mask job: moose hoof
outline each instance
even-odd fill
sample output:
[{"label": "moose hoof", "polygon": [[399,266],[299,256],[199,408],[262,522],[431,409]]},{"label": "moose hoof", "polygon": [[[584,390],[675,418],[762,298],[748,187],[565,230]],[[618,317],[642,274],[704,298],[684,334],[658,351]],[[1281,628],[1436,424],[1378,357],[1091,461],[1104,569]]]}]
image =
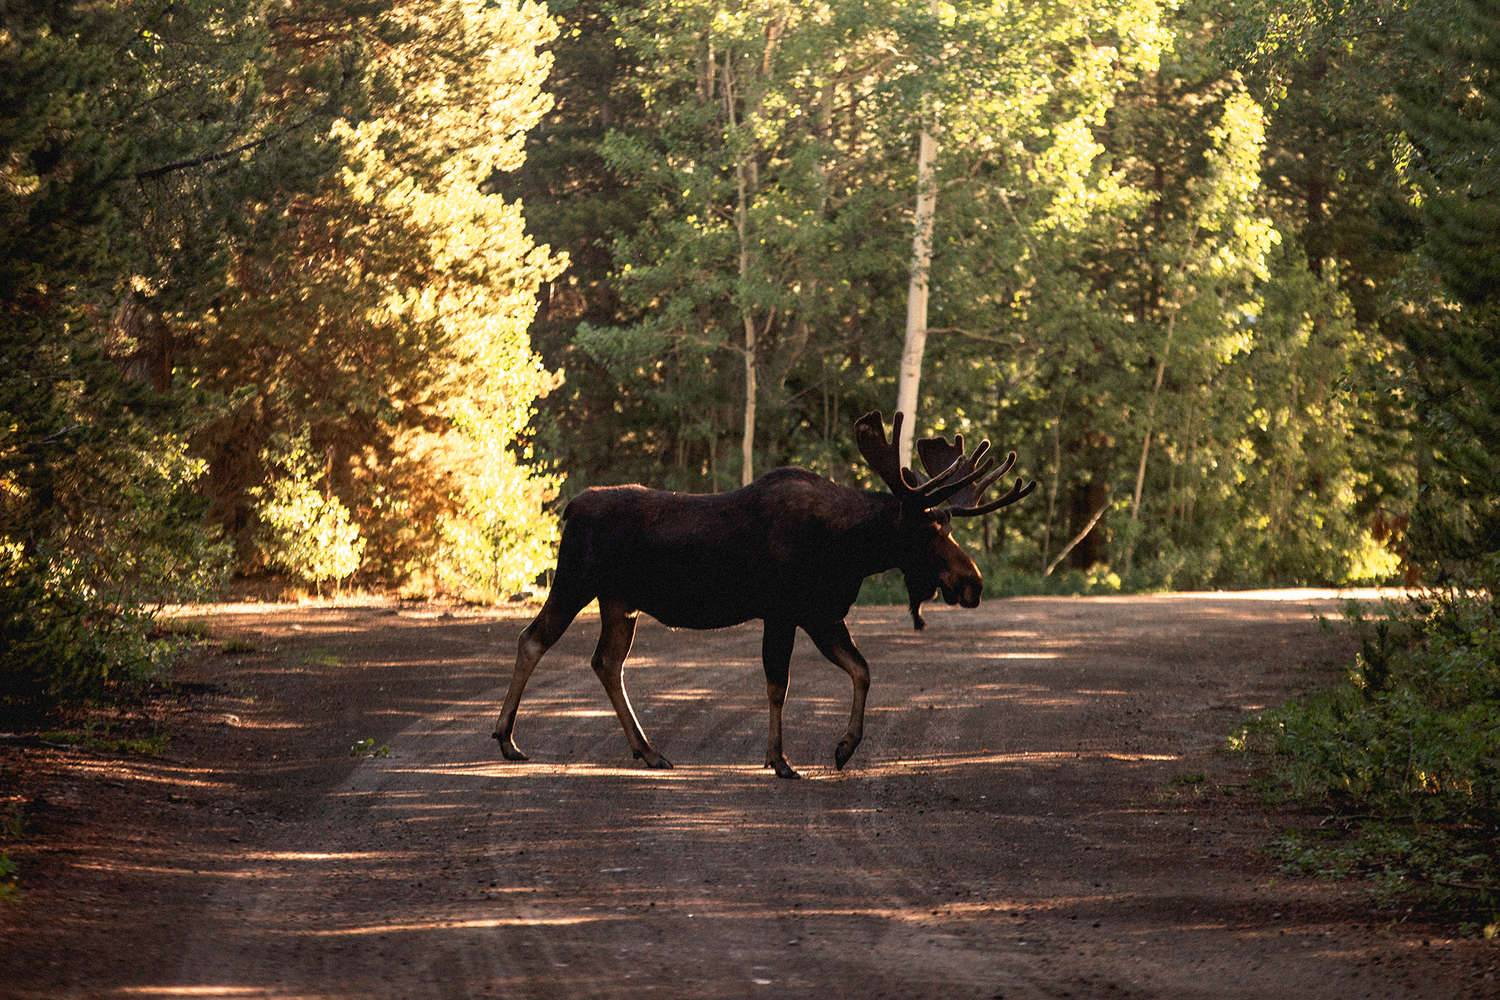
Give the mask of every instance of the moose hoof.
[{"label": "moose hoof", "polygon": [[803,776],[791,767],[784,757],[779,758],[771,758],[767,760],[765,767],[773,768],[778,778],[789,779],[799,779]]},{"label": "moose hoof", "polygon": [[634,750],[634,757],[643,761],[649,768],[658,769],[672,769],[673,765],[671,761],[653,749],[649,749],[644,752]]},{"label": "moose hoof", "polygon": [[853,755],[858,745],[858,741],[846,738],[837,745],[835,751],[835,763],[837,769],[842,770],[847,762]]},{"label": "moose hoof", "polygon": [[518,748],[512,740],[503,737],[497,733],[492,735],[500,745],[501,752],[504,758],[511,761],[523,761],[530,760],[528,756]]}]

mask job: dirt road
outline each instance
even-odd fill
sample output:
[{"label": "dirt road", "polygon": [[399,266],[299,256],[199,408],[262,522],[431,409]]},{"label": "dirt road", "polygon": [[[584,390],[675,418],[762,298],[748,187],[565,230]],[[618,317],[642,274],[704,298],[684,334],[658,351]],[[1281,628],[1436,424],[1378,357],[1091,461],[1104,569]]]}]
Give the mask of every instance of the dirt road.
[{"label": "dirt road", "polygon": [[997,600],[975,611],[933,609],[925,633],[912,633],[904,608],[856,608],[849,626],[874,671],[865,742],[842,773],[831,762],[848,710],[849,682],[799,635],[786,721],[786,754],[807,779],[782,782],[763,769],[766,712],[757,628],[675,633],[643,619],[625,676],[647,734],[678,767],[657,773],[636,765],[588,663],[596,628],[586,616],[543,661],[523,701],[516,738],[533,760],[506,764],[488,737],[523,617],[395,606],[226,609],[210,625],[229,651],[206,654],[191,669],[200,691],[179,714],[165,758],[89,765],[56,752],[35,815],[40,847],[18,855],[31,876],[22,905],[6,908],[0,995],[29,998],[824,997],[1442,998],[1500,996],[1498,949],[1371,909],[1357,886],[1282,877],[1257,850],[1291,816],[1269,817],[1252,804],[1237,762],[1214,752],[1242,714],[1332,678],[1350,653],[1349,636],[1319,628],[1314,616],[1339,612],[1330,594]]}]

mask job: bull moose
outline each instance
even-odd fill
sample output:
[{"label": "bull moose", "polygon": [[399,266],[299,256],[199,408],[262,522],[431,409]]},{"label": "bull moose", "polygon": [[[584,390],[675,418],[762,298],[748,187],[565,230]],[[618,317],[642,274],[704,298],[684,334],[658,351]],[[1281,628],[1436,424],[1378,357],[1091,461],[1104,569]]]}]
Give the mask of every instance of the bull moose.
[{"label": "bull moose", "polygon": [[600,602],[601,632],[592,661],[636,757],[655,769],[673,766],[645,737],[625,690],[623,668],[641,611],[674,628],[713,629],[763,619],[762,653],[769,701],[769,730],[765,765],[782,778],[799,778],[782,751],[782,720],[795,632],[800,626],[826,658],[849,674],[854,690],[848,728],[835,748],[835,765],[842,770],[861,741],[870,670],[843,621],[867,576],[897,567],[903,572],[914,628],[924,628],[919,606],[940,591],[948,604],[974,608],[981,602],[982,574],[951,536],[950,518],[980,516],[1025,498],[1036,486],[1018,479],[1005,495],[986,503],[981,497],[1016,462],[1013,452],[995,469],[988,440],[966,455],[962,436],[924,439],[916,443],[926,477],[900,464],[897,448],[903,416],[896,412],[889,441],[881,413],[873,410],[854,424],[859,451],[890,492],[851,489],[799,468],[778,468],[736,491],[706,495],[684,494],[628,485],[587,489],[567,505],[553,586],[537,617],[521,632],[515,667],[493,735],[507,760],[527,760],[512,739],[517,710],[526,685],[539,660],[592,598]]}]

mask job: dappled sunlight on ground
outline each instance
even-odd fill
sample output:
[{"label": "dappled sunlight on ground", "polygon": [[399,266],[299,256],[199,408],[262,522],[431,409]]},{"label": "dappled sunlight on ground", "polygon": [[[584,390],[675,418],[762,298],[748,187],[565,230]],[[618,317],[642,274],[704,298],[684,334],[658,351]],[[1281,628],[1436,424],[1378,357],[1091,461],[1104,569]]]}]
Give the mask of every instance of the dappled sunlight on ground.
[{"label": "dappled sunlight on ground", "polygon": [[174,997],[191,998],[263,998],[285,996],[286,994],[271,993],[259,987],[217,986],[175,986],[173,987],[123,987],[113,991],[111,995],[123,997],[157,997],[167,1000]]},{"label": "dappled sunlight on ground", "polygon": [[[265,805],[252,826],[225,821],[187,847],[143,845],[119,856],[76,858],[78,873],[106,869],[188,886],[203,899],[169,972],[141,973],[87,994],[112,997],[697,997],[885,995],[889,997],[1232,996],[1358,995],[1371,936],[1339,931],[1348,902],[1336,887],[1280,885],[1255,853],[1264,831],[1233,826],[1223,805],[1241,780],[1214,751],[1240,714],[1330,670],[1331,654],[1288,655],[1287,649],[1318,648],[1316,614],[1338,614],[1329,596],[1211,595],[1182,598],[994,601],[977,610],[933,608],[926,631],[914,634],[904,608],[855,608],[849,626],[873,670],[864,744],[841,772],[832,754],[849,716],[850,680],[798,635],[785,726],[787,756],[806,780],[779,781],[764,767],[767,707],[756,626],[700,635],[641,620],[625,680],[648,737],[677,767],[655,771],[634,760],[589,661],[599,621],[586,613],[540,664],[521,705],[515,738],[532,760],[504,762],[490,736],[524,616],[414,614],[402,608],[298,608],[261,624],[253,607],[232,612],[258,651],[242,655],[266,676],[316,654],[339,685],[293,690],[299,713],[248,699],[222,734],[255,753],[242,765]],[[225,775],[164,762],[139,766],[141,780],[175,783],[208,814]]]}]

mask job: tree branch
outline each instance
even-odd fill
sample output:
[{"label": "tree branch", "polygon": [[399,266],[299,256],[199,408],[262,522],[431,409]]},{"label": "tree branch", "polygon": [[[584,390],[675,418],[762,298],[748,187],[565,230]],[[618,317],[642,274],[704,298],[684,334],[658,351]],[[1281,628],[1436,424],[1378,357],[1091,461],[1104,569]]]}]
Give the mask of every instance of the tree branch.
[{"label": "tree branch", "polygon": [[134,178],[138,181],[154,179],[176,171],[194,168],[229,159],[242,153],[268,144],[285,136],[309,123],[315,116],[315,112],[276,132],[225,150],[218,151],[140,171],[134,174]]},{"label": "tree branch", "polygon": [[1062,550],[1045,569],[1044,576],[1049,576],[1069,553],[1088,536],[1110,506],[1110,502],[1107,498],[1087,524]]}]

